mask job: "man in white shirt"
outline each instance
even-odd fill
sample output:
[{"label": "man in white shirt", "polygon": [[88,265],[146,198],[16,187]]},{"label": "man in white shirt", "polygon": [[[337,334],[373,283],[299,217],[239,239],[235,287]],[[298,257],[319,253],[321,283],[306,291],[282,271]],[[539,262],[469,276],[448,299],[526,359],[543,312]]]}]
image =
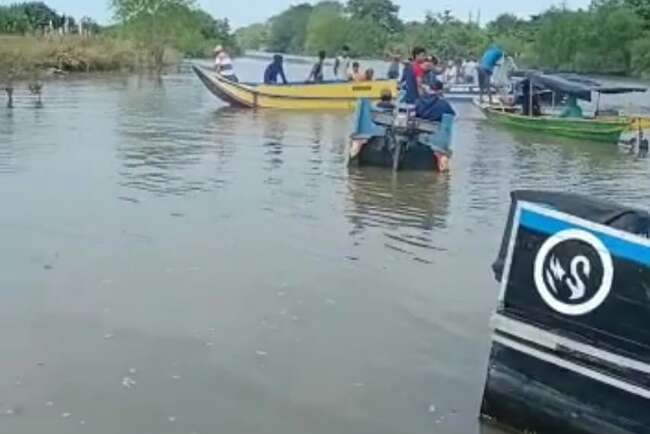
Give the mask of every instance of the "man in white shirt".
[{"label": "man in white shirt", "polygon": [[336,57],[333,70],[335,79],[340,80],[346,80],[348,76],[351,64],[351,60],[349,54],[349,48],[346,44],[342,48],[341,53]]},{"label": "man in white shirt", "polygon": [[226,79],[237,82],[238,80],[234,70],[233,62],[228,53],[220,44],[215,48],[214,53],[216,54],[215,61],[215,71]]}]

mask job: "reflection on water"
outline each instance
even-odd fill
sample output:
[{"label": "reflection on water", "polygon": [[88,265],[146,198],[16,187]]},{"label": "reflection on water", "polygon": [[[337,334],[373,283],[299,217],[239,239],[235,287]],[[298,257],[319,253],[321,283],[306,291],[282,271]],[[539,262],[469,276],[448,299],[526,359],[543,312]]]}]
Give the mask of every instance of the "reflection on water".
[{"label": "reflection on water", "polygon": [[385,247],[389,249],[413,256],[418,261],[430,263],[421,252],[429,250],[444,251],[442,247],[436,246],[435,241],[436,230],[445,230],[449,209],[449,174],[425,173],[401,173],[395,176],[388,170],[368,168],[351,170],[348,181],[349,193],[349,203],[346,214],[352,225],[350,235],[361,242],[367,229],[378,228],[382,230],[386,238]]},{"label": "reflection on water", "polygon": [[[0,339],[3,343],[3,369],[0,373],[0,432],[16,434],[92,432],[98,434],[224,432],[287,433],[493,433],[477,422],[489,346],[489,319],[498,295],[489,269],[498,247],[512,188],[540,188],[568,190],[638,205],[648,204],[648,162],[612,146],[557,140],[496,127],[486,123],[471,105],[458,105],[460,116],[454,134],[452,172],[446,175],[346,168],[344,152],[352,120],[351,113],[252,111],[225,108],[186,70],[162,77],[103,76],[47,83],[43,108],[35,110],[31,99],[18,93],[13,111],[0,106],[0,236],[0,291]],[[264,66],[249,59],[237,66],[244,77],[255,78]],[[293,76],[307,76],[309,65],[291,65]]]}]

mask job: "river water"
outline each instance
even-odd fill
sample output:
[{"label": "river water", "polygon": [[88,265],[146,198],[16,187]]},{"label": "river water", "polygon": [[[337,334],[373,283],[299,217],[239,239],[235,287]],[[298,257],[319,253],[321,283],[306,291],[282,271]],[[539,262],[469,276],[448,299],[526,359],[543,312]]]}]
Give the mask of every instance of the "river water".
[{"label": "river water", "polygon": [[[15,109],[0,108],[0,349],[0,433],[192,434],[233,433],[315,434],[348,433],[388,434],[401,433],[471,434],[492,432],[477,420],[490,345],[489,319],[499,291],[490,271],[504,225],[511,189],[540,188],[577,192],[642,206],[648,205],[648,161],[613,146],[557,140],[510,131],[487,124],[471,105],[456,105],[460,115],[455,131],[451,174],[401,173],[396,176],[385,170],[347,170],[343,154],[353,115],[349,113],[305,113],[235,110],[221,105],[186,68],[158,79],[114,75],[47,82],[42,109],[25,92],[17,92]],[[254,79],[264,65],[244,59],[236,66],[244,79]],[[290,75],[306,74],[305,66],[290,66]]]}]

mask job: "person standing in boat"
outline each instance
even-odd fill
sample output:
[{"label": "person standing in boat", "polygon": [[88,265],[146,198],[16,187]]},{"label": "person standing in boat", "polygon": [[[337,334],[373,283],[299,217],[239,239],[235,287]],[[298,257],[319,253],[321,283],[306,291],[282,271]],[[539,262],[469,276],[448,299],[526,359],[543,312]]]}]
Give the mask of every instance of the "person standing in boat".
[{"label": "person standing in boat", "polygon": [[214,65],[215,67],[215,71],[223,77],[229,80],[237,82],[238,80],[237,76],[235,75],[233,62],[228,53],[220,44],[215,48],[214,52],[216,56]]},{"label": "person standing in boat", "polygon": [[400,56],[398,55],[393,55],[388,69],[387,78],[390,80],[395,80],[399,79],[400,75]]},{"label": "person standing in boat", "polygon": [[349,54],[349,48],[346,44],[342,48],[341,53],[335,60],[333,71],[334,73],[334,77],[339,80],[346,80],[348,72],[350,68],[351,60]]},{"label": "person standing in boat", "polygon": [[273,56],[273,61],[267,67],[264,74],[264,84],[277,84],[279,79],[281,79],[283,84],[288,84],[284,71],[283,66],[283,56],[277,54]]},{"label": "person standing in boat", "polygon": [[502,49],[495,45],[492,45],[485,53],[479,65],[478,74],[480,93],[479,99],[482,103],[486,91],[488,95],[488,100],[491,105],[492,101],[492,93],[491,80],[494,70],[497,65],[504,57],[504,53]]},{"label": "person standing in boat", "polygon": [[307,80],[308,82],[319,83],[324,82],[324,64],[326,56],[326,51],[320,51],[318,55],[318,60],[313,66],[311,70],[310,74]]}]

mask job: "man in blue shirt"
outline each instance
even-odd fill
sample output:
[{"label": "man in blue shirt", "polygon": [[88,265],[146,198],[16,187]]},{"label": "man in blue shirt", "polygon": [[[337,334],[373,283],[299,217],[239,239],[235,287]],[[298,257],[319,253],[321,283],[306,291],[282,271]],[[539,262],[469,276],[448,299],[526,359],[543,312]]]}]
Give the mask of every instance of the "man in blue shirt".
[{"label": "man in blue shirt", "polygon": [[504,52],[497,45],[492,45],[485,53],[479,65],[478,72],[480,95],[480,101],[483,102],[483,96],[487,90],[490,105],[492,102],[492,97],[491,78],[495,68],[498,63],[504,56]]},{"label": "man in blue shirt", "polygon": [[437,80],[431,84],[431,93],[420,97],[417,101],[416,106],[416,116],[433,122],[440,122],[444,114],[455,116],[456,114],[454,110],[449,103],[444,97],[443,92],[443,83]]},{"label": "man in blue shirt", "polygon": [[272,63],[268,65],[265,71],[264,76],[264,84],[278,84],[278,78],[281,78],[283,83],[287,85],[287,80],[283,68],[283,56],[275,54]]}]

